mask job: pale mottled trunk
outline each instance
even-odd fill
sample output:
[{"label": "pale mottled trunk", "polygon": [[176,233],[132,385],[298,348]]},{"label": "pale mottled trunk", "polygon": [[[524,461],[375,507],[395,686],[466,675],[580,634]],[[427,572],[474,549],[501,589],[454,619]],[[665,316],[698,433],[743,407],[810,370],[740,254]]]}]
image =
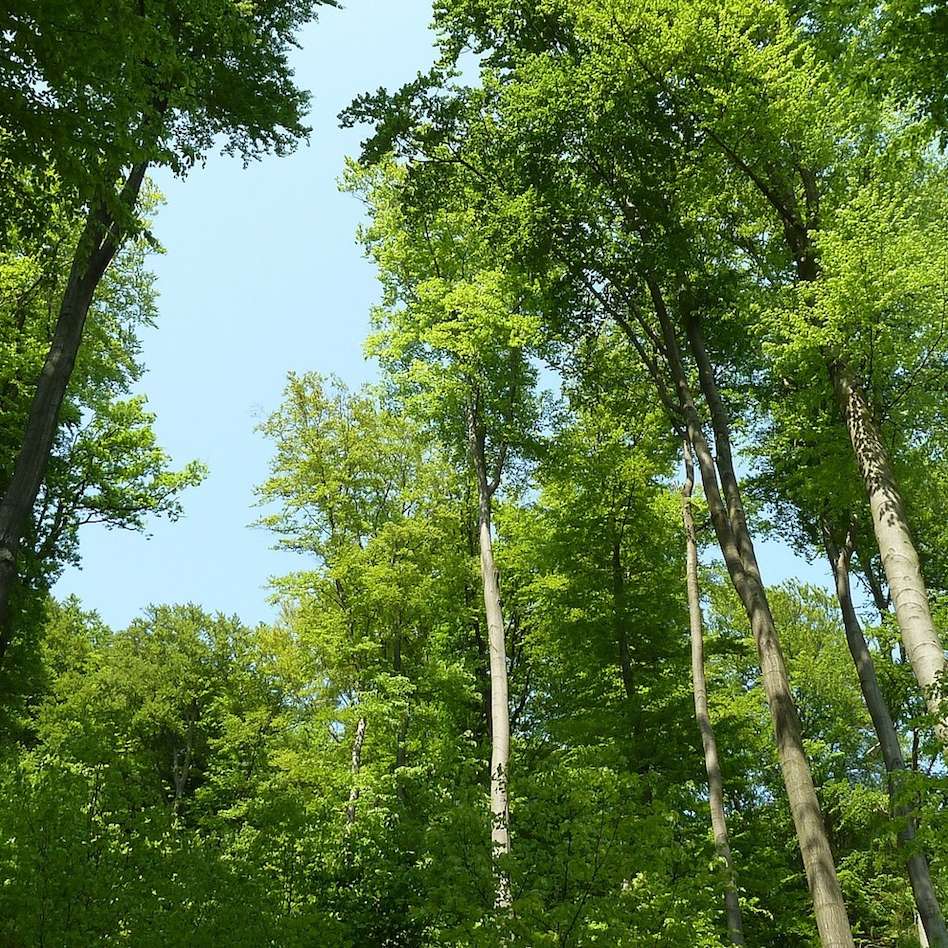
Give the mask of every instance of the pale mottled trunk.
[{"label": "pale mottled trunk", "polygon": [[[702,389],[711,412],[718,453],[717,463],[710,451],[682,361],[677,336],[658,287],[649,282],[662,330],[668,363],[700,471],[711,518],[731,580],[748,617],[758,653],[763,685],[774,726],[778,755],[823,948],[854,948],[853,938],[809,764],[804,751],[798,715],[792,695],[779,639],[756,559],[730,454],[729,425],[704,349],[692,320],[691,332],[693,352],[699,366]],[[727,496],[727,505],[722,497],[718,482],[719,474]]]},{"label": "pale mottled trunk", "polygon": [[[878,682],[873,661],[853,604],[849,575],[850,550],[845,543],[841,547],[834,542],[828,527],[823,526],[824,543],[833,574],[847,641],[857,672],[861,688],[879,743],[888,776],[888,790],[894,815],[902,824],[898,836],[899,845],[911,853],[916,834],[916,827],[911,805],[900,799],[900,775],[906,770],[898,734]],[[924,854],[915,851],[907,858],[907,869],[913,891],[921,930],[928,934],[926,943],[939,948],[948,948],[948,931],[931,878],[928,863]]]},{"label": "pale mottled trunk", "polygon": [[[405,766],[407,757],[407,740],[409,720],[409,711],[407,707],[400,718],[396,739],[396,751],[395,770],[397,771]],[[401,633],[395,636],[393,655],[393,672],[398,676],[402,675]],[[401,796],[402,787],[399,783],[398,791]]]},{"label": "pale mottled trunk", "polygon": [[[11,593],[17,577],[17,561],[21,539],[27,527],[45,472],[57,431],[59,414],[82,340],[86,318],[96,290],[105,272],[124,240],[125,228],[112,213],[97,205],[90,210],[74,253],[72,265],[58,313],[56,327],[36,388],[11,479],[0,503],[0,661],[12,639],[13,618],[9,614]],[[130,212],[136,202],[144,178],[146,164],[133,166],[118,201]]]},{"label": "pale mottled trunk", "polygon": [[[483,434],[479,431],[476,413],[472,408],[469,419],[470,442],[478,484],[479,504],[479,551],[489,651],[491,747],[490,781],[491,842],[493,859],[502,858],[511,852],[509,829],[508,776],[510,725],[505,634],[498,576],[493,550],[491,527],[491,501],[500,477],[499,465],[492,483],[488,479]],[[499,867],[496,874],[495,907],[502,910],[510,907],[512,899],[509,876],[505,867]]]},{"label": "pale mottled trunk", "polygon": [[709,714],[703,650],[703,624],[700,600],[697,543],[692,506],[692,496],[694,484],[694,469],[690,446],[686,439],[684,444],[685,478],[683,489],[683,519],[686,544],[686,580],[690,630],[693,694],[696,718],[702,741],[705,766],[708,778],[710,814],[716,852],[722,861],[724,882],[726,919],[731,944],[744,945],[745,941],[733,859],[730,847],[724,806],[723,779],[715,736]]},{"label": "pale mottled trunk", "polygon": [[361,767],[362,752],[367,726],[367,719],[362,715],[358,720],[351,751],[351,772],[353,783],[350,793],[347,809],[347,823],[350,825],[354,824],[356,817],[356,808],[360,793],[358,785],[358,778]]},{"label": "pale mottled trunk", "polygon": [[938,686],[944,684],[945,652],[930,613],[927,590],[921,571],[918,556],[908,525],[903,502],[885,446],[864,395],[843,364],[831,366],[831,376],[839,405],[845,419],[851,442],[868,497],[876,539],[902,639],[912,668],[936,723],[936,732],[942,744],[948,746],[948,721],[939,707]]},{"label": "pale mottled trunk", "polygon": [[[489,504],[482,503],[480,530],[480,556],[488,634],[491,692],[491,779],[490,792],[492,827],[491,838],[493,851],[496,857],[510,853],[508,793],[509,727],[509,706],[504,628],[497,575],[492,546]],[[495,903],[498,908],[507,908],[511,901],[509,878],[504,870],[498,873]]]}]

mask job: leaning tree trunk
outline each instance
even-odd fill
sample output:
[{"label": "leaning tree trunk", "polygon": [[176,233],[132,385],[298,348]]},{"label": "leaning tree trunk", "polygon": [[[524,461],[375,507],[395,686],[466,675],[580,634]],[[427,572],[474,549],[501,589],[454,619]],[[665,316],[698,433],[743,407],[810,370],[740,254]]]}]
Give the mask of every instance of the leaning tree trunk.
[{"label": "leaning tree trunk", "polygon": [[939,689],[945,686],[945,652],[930,613],[927,590],[920,568],[919,559],[908,525],[904,505],[886,448],[864,395],[844,365],[837,363],[830,368],[835,393],[844,418],[869,501],[874,530],[902,639],[913,671],[935,721],[935,730],[943,745],[948,746],[948,721],[940,705]]},{"label": "leaning tree trunk", "polygon": [[[98,285],[127,234],[127,223],[104,204],[97,204],[90,209],[75,250],[69,275],[59,309],[55,331],[36,388],[11,479],[0,503],[0,661],[12,639],[12,618],[10,614],[10,595],[16,580],[19,548],[41,486],[58,427],[58,418],[82,339],[86,318]],[[132,214],[145,174],[146,164],[142,163],[132,168],[119,196],[120,213]]]},{"label": "leaning tree trunk", "polygon": [[[492,480],[488,480],[484,435],[480,427],[476,411],[473,407],[469,415],[470,442],[478,485],[479,511],[479,541],[480,563],[488,638],[490,686],[491,759],[490,766],[490,798],[492,855],[494,860],[502,859],[511,852],[509,829],[508,774],[510,727],[505,634],[497,569],[494,558],[491,530],[491,503],[500,479],[500,463]],[[510,907],[512,899],[509,875],[505,865],[501,865],[496,874],[495,907],[503,911]]]},{"label": "leaning tree trunk", "polygon": [[[869,501],[874,531],[903,643],[915,676],[934,720],[936,733],[942,744],[948,749],[948,721],[941,707],[939,690],[944,687],[945,652],[931,617],[926,586],[922,576],[917,552],[909,528],[903,501],[887,450],[864,393],[843,360],[827,360],[827,369]],[[797,274],[804,282],[815,282],[821,271],[816,251],[808,237],[796,237]],[[878,605],[881,599],[874,585],[873,594]],[[797,233],[807,233],[805,227]]]},{"label": "leaning tree trunk", "polygon": [[[699,366],[701,385],[712,416],[718,454],[717,464],[711,453],[684,368],[676,332],[656,281],[649,279],[649,287],[661,327],[665,353],[689,439],[696,456],[714,529],[732,582],[746,612],[757,649],[763,685],[774,726],[778,755],[821,939],[824,948],[855,948],[829,841],[802,741],[800,725],[775,625],[754,552],[730,452],[729,424],[703,345],[698,345],[697,322],[690,320],[693,353]],[[727,505],[722,497],[718,481],[719,474],[727,495]]]},{"label": "leaning tree trunk", "polygon": [[825,523],[823,527],[824,544],[833,574],[847,642],[856,668],[861,688],[879,743],[888,777],[888,790],[894,815],[902,822],[898,835],[899,845],[909,852],[907,866],[921,927],[927,936],[928,943],[936,948],[948,948],[948,932],[931,878],[927,858],[920,852],[913,852],[916,828],[912,807],[900,797],[900,775],[904,773],[905,766],[897,731],[879,685],[873,661],[853,604],[849,575],[850,550],[848,543],[838,546]]},{"label": "leaning tree trunk", "polygon": [[693,692],[696,718],[701,736],[709,789],[709,803],[715,848],[723,866],[726,920],[731,943],[735,945],[744,945],[745,941],[734,866],[729,841],[724,805],[723,780],[714,731],[710,720],[704,664],[703,627],[699,587],[697,542],[692,505],[694,481],[694,469],[689,442],[684,440],[685,479],[683,487],[683,520],[686,545],[686,580],[690,630]]}]

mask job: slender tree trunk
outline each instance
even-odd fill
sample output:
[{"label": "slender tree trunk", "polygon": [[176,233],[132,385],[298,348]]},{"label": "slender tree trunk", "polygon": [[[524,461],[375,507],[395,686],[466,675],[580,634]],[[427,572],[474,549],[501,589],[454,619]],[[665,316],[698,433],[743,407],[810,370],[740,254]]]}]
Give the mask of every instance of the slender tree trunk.
[{"label": "slender tree trunk", "polygon": [[351,751],[351,772],[353,783],[350,793],[347,809],[347,823],[350,825],[354,824],[356,817],[356,807],[360,794],[358,783],[358,777],[361,767],[362,752],[367,726],[367,720],[363,715],[358,720]]},{"label": "slender tree trunk", "polygon": [[[917,832],[911,805],[900,798],[899,776],[906,770],[897,731],[878,683],[873,661],[853,604],[849,575],[850,549],[847,542],[837,546],[827,525],[823,524],[824,543],[833,574],[847,641],[858,675],[861,689],[877,735],[888,777],[888,790],[894,816],[902,823],[897,838],[901,846],[910,852]],[[921,926],[927,935],[928,943],[936,948],[948,948],[948,932],[931,878],[927,860],[923,853],[915,852],[908,857],[907,866]]]},{"label": "slender tree trunk", "polygon": [[[407,756],[407,739],[409,719],[409,710],[407,706],[400,718],[396,739],[396,750],[395,771],[405,767]],[[395,638],[393,652],[393,672],[400,677],[402,673],[402,662],[401,647],[402,637],[400,633]],[[399,784],[399,794],[401,794],[401,788]]]},{"label": "slender tree trunk", "polygon": [[[884,591],[881,583],[870,564],[866,564],[865,568],[863,572],[875,606],[880,616],[884,617],[889,611],[890,602],[888,596]],[[900,643],[900,646],[904,652],[904,643]]]},{"label": "slender tree trunk", "polygon": [[[505,640],[498,582],[492,546],[489,505],[489,500],[482,505],[480,532],[481,544],[481,565],[488,630],[490,660],[492,737],[491,744],[491,784],[492,846],[496,855],[504,855],[510,852],[508,792],[509,728],[509,711]],[[511,898],[509,879],[506,872],[500,872],[496,900],[497,907],[504,908],[510,906]]]},{"label": "slender tree trunk", "polygon": [[184,797],[186,792],[189,779],[192,756],[192,747],[189,734],[185,747],[174,751],[173,758],[173,770],[174,796],[172,808],[172,815],[176,826],[180,820]]},{"label": "slender tree trunk", "polygon": [[[864,394],[845,362],[829,359],[827,367],[837,402],[844,420],[869,502],[874,531],[902,639],[914,674],[935,722],[935,731],[942,744],[948,749],[948,720],[940,707],[939,688],[944,687],[945,651],[931,617],[926,586],[921,571],[917,551],[909,529],[904,504],[881,433]],[[797,249],[797,272],[802,281],[812,282],[818,279],[821,271],[816,251],[807,238]],[[877,605],[884,601],[876,585],[869,582]]]},{"label": "slender tree trunk", "polygon": [[690,445],[686,438],[684,445],[685,480],[683,487],[683,520],[686,545],[686,580],[689,614],[693,692],[696,718],[701,736],[709,789],[709,803],[715,848],[723,866],[726,920],[731,943],[735,945],[744,945],[745,941],[734,866],[730,847],[724,806],[723,781],[716,741],[709,713],[703,651],[703,625],[700,598],[697,543],[692,506],[692,497],[694,485],[694,468]]},{"label": "slender tree trunk", "polygon": [[[778,755],[823,948],[854,948],[853,938],[809,764],[804,751],[798,715],[793,699],[776,628],[756,560],[729,451],[729,424],[702,346],[694,353],[716,435],[720,437],[717,466],[709,448],[682,361],[677,335],[657,283],[650,279],[649,286],[661,326],[666,355],[690,442],[695,452],[712,521],[729,574],[747,614],[758,653],[763,685],[775,730]],[[718,482],[718,474],[727,491],[728,504],[723,500]]]},{"label": "slender tree trunk", "polygon": [[620,670],[626,697],[631,700],[634,696],[634,682],[626,621],[625,576],[621,556],[621,539],[613,523],[613,538],[611,562],[613,591],[613,613],[614,629],[618,650]]},{"label": "slender tree trunk", "polygon": [[[492,481],[488,480],[484,437],[475,408],[471,407],[469,418],[470,442],[478,484],[479,502],[479,551],[489,649],[491,748],[490,779],[491,845],[494,859],[505,857],[511,850],[509,830],[508,775],[510,725],[505,634],[498,576],[493,551],[491,528],[491,501],[500,479],[500,463]],[[512,900],[509,876],[505,868],[501,868],[496,875],[495,907],[502,910],[509,908]]]},{"label": "slender tree trunk", "polygon": [[836,363],[830,369],[834,390],[844,418],[869,501],[874,530],[901,634],[911,666],[935,721],[935,730],[942,744],[948,746],[948,721],[940,707],[938,688],[945,685],[945,651],[931,617],[926,586],[920,568],[919,559],[908,525],[903,502],[885,446],[864,395],[844,365]]},{"label": "slender tree trunk", "polygon": [[[11,642],[10,594],[17,578],[17,560],[21,539],[26,529],[43,479],[58,427],[58,417],[82,339],[86,318],[96,290],[106,270],[121,246],[127,233],[127,225],[102,204],[91,207],[74,253],[72,265],[58,313],[56,328],[36,388],[11,479],[0,503],[0,661]],[[132,168],[118,199],[121,207],[131,214],[144,179],[146,164],[142,163]]]}]

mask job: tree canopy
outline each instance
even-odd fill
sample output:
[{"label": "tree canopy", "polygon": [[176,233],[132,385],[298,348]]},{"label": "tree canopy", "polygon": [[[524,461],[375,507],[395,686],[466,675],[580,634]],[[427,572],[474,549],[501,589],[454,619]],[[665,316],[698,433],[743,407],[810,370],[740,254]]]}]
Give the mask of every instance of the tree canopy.
[{"label": "tree canopy", "polygon": [[[289,152],[305,135],[306,92],[295,85],[287,54],[319,0],[114,0],[108,4],[13,3],[0,16],[0,663],[0,940],[9,945],[460,946],[948,947],[948,684],[948,478],[948,196],[945,155],[948,28],[942,8],[910,0],[847,4],[754,0],[441,0],[433,6],[439,62],[400,87],[360,94],[339,118],[365,135],[341,185],[366,211],[357,238],[379,281],[366,350],[378,373],[360,388],[315,371],[289,373],[282,399],[259,425],[271,462],[257,493],[257,522],[299,567],[270,581],[274,618],[257,626],[189,604],[147,604],[126,628],[110,628],[80,601],[50,595],[54,578],[80,561],[84,524],[144,531],[153,516],[178,517],[204,465],[174,463],[159,443],[143,389],[142,329],[158,319],[149,222],[159,204],[147,168],[184,174],[216,146],[249,160]],[[820,565],[826,582],[772,581],[764,541]]]}]

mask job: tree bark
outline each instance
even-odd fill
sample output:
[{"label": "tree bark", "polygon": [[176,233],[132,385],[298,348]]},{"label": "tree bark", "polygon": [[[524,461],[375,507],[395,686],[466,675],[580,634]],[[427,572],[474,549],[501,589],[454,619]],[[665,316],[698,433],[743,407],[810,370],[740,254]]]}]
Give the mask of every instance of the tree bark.
[{"label": "tree bark", "polygon": [[[650,278],[648,283],[661,328],[667,361],[679,400],[679,405],[700,471],[711,518],[730,577],[748,617],[758,654],[764,688],[775,731],[778,755],[823,948],[854,948],[853,938],[812,776],[803,747],[800,726],[776,629],[758,567],[729,451],[729,424],[702,346],[694,353],[716,435],[721,437],[716,464],[707,442],[683,364],[677,335],[658,285]],[[727,489],[729,505],[725,505],[718,482],[718,475]]]},{"label": "tree bark", "polygon": [[[17,577],[17,561],[21,539],[27,526],[43,479],[58,427],[58,418],[82,339],[86,318],[97,287],[128,233],[128,221],[121,219],[103,203],[91,207],[73,256],[70,272],[59,309],[55,331],[36,388],[11,479],[0,503],[0,661],[12,639],[10,596]],[[147,164],[141,163],[132,167],[118,198],[121,210],[131,216],[143,182]]]},{"label": "tree bark", "polygon": [[[508,774],[510,721],[505,634],[498,575],[493,552],[491,525],[492,497],[498,485],[501,471],[502,457],[492,480],[488,480],[484,436],[475,406],[471,406],[468,419],[470,444],[478,484],[479,506],[479,541],[480,563],[488,638],[490,681],[491,758],[490,777],[491,846],[494,860],[501,859],[511,852],[509,829]],[[496,873],[495,908],[507,910],[512,902],[509,874],[502,865]]]},{"label": "tree bark", "polygon": [[948,747],[948,720],[940,707],[938,689],[945,686],[945,651],[931,617],[926,586],[921,572],[918,555],[908,525],[902,497],[880,432],[863,393],[844,364],[836,363],[829,368],[838,403],[844,418],[869,501],[874,530],[902,639],[912,668],[935,722],[936,733],[942,744]]},{"label": "tree bark", "polygon": [[361,759],[367,725],[367,720],[363,715],[358,720],[351,751],[351,774],[353,778],[353,784],[350,792],[347,810],[347,823],[351,826],[356,821],[356,807],[360,794],[358,783],[358,777],[361,767]]},{"label": "tree bark", "polygon": [[[873,661],[853,604],[849,575],[851,549],[848,542],[838,545],[825,522],[822,526],[825,547],[832,571],[847,641],[858,675],[861,689],[878,739],[888,777],[888,790],[894,816],[902,823],[898,833],[899,845],[910,852],[916,835],[916,826],[911,805],[900,798],[899,777],[906,770],[898,734],[878,682]],[[920,924],[927,936],[929,944],[938,948],[948,948],[948,931],[931,878],[928,863],[924,854],[915,851],[907,858],[907,868],[913,891]]]},{"label": "tree bark", "polygon": [[697,543],[692,506],[692,497],[694,485],[694,467],[689,442],[684,440],[685,479],[682,491],[683,499],[683,520],[686,545],[686,580],[690,630],[693,692],[696,718],[701,736],[709,789],[709,803],[715,848],[723,867],[726,921],[731,944],[738,945],[745,944],[739,899],[724,807],[723,780],[714,731],[710,720],[704,664],[703,639],[703,625],[700,598]]},{"label": "tree bark", "polygon": [[172,769],[173,773],[174,793],[172,813],[176,825],[180,819],[182,806],[189,779],[192,756],[192,747],[189,734],[184,748],[179,748],[174,750]]},{"label": "tree bark", "polygon": [[620,670],[626,696],[630,701],[633,699],[635,690],[626,620],[625,576],[621,556],[621,538],[614,523],[611,563],[613,591],[613,613],[614,629],[618,651]]},{"label": "tree bark", "polygon": [[[935,723],[935,731],[943,746],[948,747],[948,720],[940,706],[939,688],[944,688],[945,651],[931,617],[926,586],[922,576],[917,552],[909,529],[903,501],[887,450],[864,393],[844,361],[827,359],[827,368],[836,399],[845,423],[869,502],[874,531],[902,639],[914,673]],[[822,273],[816,253],[809,236],[796,238],[797,275],[805,282],[815,282]],[[882,593],[870,579],[870,587],[880,611],[884,609]],[[807,227],[797,227],[798,234],[807,235]]]}]

